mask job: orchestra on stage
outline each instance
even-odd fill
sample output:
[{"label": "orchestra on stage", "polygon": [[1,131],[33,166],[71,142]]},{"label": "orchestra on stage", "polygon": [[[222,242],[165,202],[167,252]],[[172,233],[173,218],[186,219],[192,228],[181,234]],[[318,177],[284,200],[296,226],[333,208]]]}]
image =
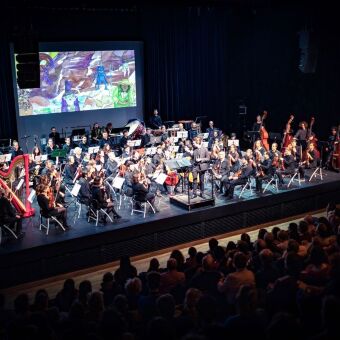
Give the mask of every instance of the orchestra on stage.
[{"label": "orchestra on stage", "polygon": [[[212,183],[214,194],[225,200],[230,200],[236,197],[234,191],[237,186],[253,185],[257,194],[262,196],[266,183],[277,183],[277,188],[287,187],[293,177],[297,176],[300,182],[305,181],[305,169],[321,169],[321,157],[325,158],[324,167],[339,171],[339,127],[333,127],[323,156],[318,147],[318,139],[312,128],[315,120],[313,116],[309,124],[305,121],[300,122],[296,134],[291,127],[295,117],[291,115],[284,130],[282,142],[269,144],[269,135],[264,126],[264,120],[268,114],[265,110],[262,115],[258,115],[251,131],[252,147],[242,151],[235,133],[229,136],[210,121],[207,129],[203,130],[200,123],[190,120],[181,120],[167,128],[155,108],[147,125],[138,120],[129,121],[121,132],[117,133],[110,122],[104,127],[100,127],[98,123],[94,123],[90,132],[81,136],[67,136],[63,138],[54,126],[52,127],[46,144],[42,147],[37,143],[30,154],[24,153],[17,141],[12,142],[10,153],[0,155],[0,222],[21,235],[21,226],[20,217],[33,215],[30,205],[34,200],[33,190],[40,210],[40,217],[56,218],[65,229],[69,228],[68,207],[74,203],[87,206],[86,215],[89,221],[97,211],[102,211],[100,223],[107,224],[107,218],[118,221],[122,218],[117,212],[122,198],[131,198],[132,209],[141,210],[147,201],[151,212],[159,211],[156,201],[159,197],[189,194],[190,199],[206,199],[207,183]],[[172,164],[187,164],[181,167]]]}]

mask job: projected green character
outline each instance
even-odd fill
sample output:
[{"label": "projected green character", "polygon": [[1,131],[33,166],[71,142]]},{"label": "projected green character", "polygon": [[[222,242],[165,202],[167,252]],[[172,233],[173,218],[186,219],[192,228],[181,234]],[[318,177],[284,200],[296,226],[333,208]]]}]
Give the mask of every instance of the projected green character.
[{"label": "projected green character", "polygon": [[124,79],[117,84],[119,85],[115,87],[113,91],[113,97],[114,107],[124,107],[135,106],[135,100],[131,85],[128,79]]}]

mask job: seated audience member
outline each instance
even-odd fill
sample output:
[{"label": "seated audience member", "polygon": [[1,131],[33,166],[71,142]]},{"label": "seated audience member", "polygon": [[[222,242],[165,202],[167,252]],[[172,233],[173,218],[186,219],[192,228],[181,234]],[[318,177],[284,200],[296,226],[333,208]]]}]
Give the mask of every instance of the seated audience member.
[{"label": "seated audience member", "polygon": [[226,294],[227,300],[230,304],[235,302],[236,295],[239,289],[242,285],[246,285],[255,286],[255,277],[253,273],[246,268],[248,259],[246,255],[238,251],[234,256],[233,263],[236,271],[227,275],[226,278],[222,279],[218,284],[218,290],[222,293]]},{"label": "seated audience member", "polygon": [[184,286],[185,281],[185,277],[184,273],[178,271],[177,268],[177,263],[176,259],[172,258],[170,258],[167,262],[167,272],[161,274],[161,278],[160,291],[162,293],[168,293],[170,292],[178,286]]}]

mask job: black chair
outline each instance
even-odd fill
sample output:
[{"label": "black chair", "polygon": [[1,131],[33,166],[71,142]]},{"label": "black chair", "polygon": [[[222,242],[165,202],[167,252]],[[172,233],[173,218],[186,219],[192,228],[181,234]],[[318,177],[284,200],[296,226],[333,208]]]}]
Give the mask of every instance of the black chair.
[{"label": "black chair", "polygon": [[4,223],[1,223],[0,221],[0,243],[1,245],[2,237],[3,229],[7,232],[8,232],[16,239],[18,239],[17,235],[16,235],[12,229],[10,229],[8,224]]},{"label": "black chair", "polygon": [[[134,212],[138,212],[143,213],[144,219],[146,215],[147,207],[149,206],[155,215],[156,212],[153,206],[150,202],[151,201],[145,200],[137,199],[135,195],[133,196],[132,197],[132,206],[131,215],[135,214],[134,213]],[[138,204],[141,208],[139,209],[134,207]]]},{"label": "black chair", "polygon": [[107,217],[108,217],[111,222],[113,222],[113,221],[107,212],[102,208],[101,207],[99,203],[96,199],[91,199],[89,205],[88,218],[88,222],[90,222],[92,220],[96,221],[96,226],[98,226],[99,216],[100,213],[102,213]]}]

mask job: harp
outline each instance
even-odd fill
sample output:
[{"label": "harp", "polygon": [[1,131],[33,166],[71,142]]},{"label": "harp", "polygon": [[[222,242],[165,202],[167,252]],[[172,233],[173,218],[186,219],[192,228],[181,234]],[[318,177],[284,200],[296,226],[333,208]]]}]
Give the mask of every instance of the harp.
[{"label": "harp", "polygon": [[22,217],[28,217],[33,216],[35,212],[30,203],[28,199],[30,193],[29,186],[29,155],[27,154],[17,156],[13,159],[9,167],[6,171],[0,171],[0,187],[6,190],[10,195],[10,199],[12,203],[18,212]]}]

